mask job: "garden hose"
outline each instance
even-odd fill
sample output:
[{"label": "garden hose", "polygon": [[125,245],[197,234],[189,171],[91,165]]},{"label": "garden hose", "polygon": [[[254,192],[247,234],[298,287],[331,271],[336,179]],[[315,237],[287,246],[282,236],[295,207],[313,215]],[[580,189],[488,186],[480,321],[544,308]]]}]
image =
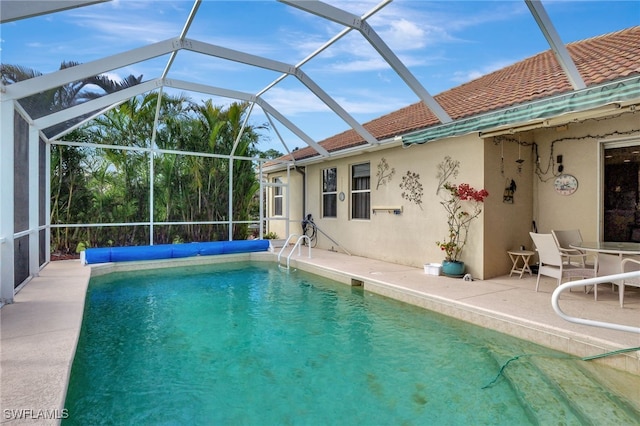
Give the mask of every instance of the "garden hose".
[{"label": "garden hose", "polygon": [[[495,384],[502,375],[505,369],[509,363],[523,357],[530,357],[535,356],[555,358],[566,359],[572,359],[576,357],[568,355],[562,355],[534,354],[522,354],[513,357],[506,361],[501,367],[497,375],[491,382],[481,388],[484,389],[488,388]],[[631,348],[623,349],[596,355],[578,358],[583,361],[587,361],[601,358],[609,356],[616,355],[628,352],[636,351],[640,351],[640,347],[635,347]]]}]

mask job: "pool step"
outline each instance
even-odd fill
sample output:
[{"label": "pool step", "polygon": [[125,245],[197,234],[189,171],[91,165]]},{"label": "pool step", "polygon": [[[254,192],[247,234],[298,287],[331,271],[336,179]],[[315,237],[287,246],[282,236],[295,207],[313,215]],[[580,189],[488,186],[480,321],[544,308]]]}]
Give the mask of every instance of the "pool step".
[{"label": "pool step", "polygon": [[549,380],[584,419],[586,424],[590,423],[597,424],[636,425],[640,424],[640,413],[636,412],[631,404],[622,397],[611,392],[604,386],[590,373],[579,365],[587,361],[568,359],[552,360],[555,362],[547,362],[542,358],[533,358],[532,361],[536,366]]},{"label": "pool step", "polygon": [[526,409],[533,422],[542,425],[580,425],[584,424],[581,417],[566,400],[563,394],[558,391],[556,387],[551,385],[545,375],[532,363],[530,357],[523,357],[509,363],[502,373],[518,396],[521,403]]},{"label": "pool step", "polygon": [[596,424],[638,425],[640,413],[636,412],[630,403],[609,391],[588,372],[579,366],[582,361],[575,358],[568,359],[552,358],[542,355],[523,356],[509,363],[502,373],[515,391],[533,419],[539,424],[554,424],[573,425]]}]

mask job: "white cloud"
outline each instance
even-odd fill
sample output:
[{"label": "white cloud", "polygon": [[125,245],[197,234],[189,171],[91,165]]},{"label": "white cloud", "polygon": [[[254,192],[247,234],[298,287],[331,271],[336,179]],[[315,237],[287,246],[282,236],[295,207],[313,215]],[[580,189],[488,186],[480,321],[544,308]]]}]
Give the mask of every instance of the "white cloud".
[{"label": "white cloud", "polygon": [[146,44],[161,41],[179,35],[181,28],[179,20],[174,19],[164,22],[160,20],[138,15],[133,15],[129,13],[117,14],[104,16],[99,14],[83,12],[76,14],[73,18],[72,23],[82,29],[90,28],[95,37],[104,41],[108,41],[120,45],[139,45],[141,41]]},{"label": "white cloud", "polygon": [[279,87],[274,87],[265,93],[263,96],[266,101],[278,111],[286,116],[294,116],[299,114],[319,112],[327,112],[331,110],[317,97],[312,92],[299,89],[287,89]]},{"label": "white cloud", "polygon": [[392,49],[400,49],[404,50],[411,49],[418,49],[425,46],[425,31],[415,23],[403,18],[403,19],[393,21],[389,23],[389,28],[380,35]]},{"label": "white cloud", "polygon": [[[430,52],[428,57],[424,49],[428,46],[450,41],[455,38],[446,32],[443,26],[425,24],[423,7],[418,14],[414,8],[409,7],[412,3],[394,3],[385,7],[367,21],[383,40],[408,67],[425,65],[439,59],[440,55],[435,56]],[[309,66],[320,72],[338,72],[342,73],[389,70],[389,65],[362,35],[354,30],[327,49]],[[340,31],[344,27],[329,22],[323,29],[324,33],[301,33],[290,39],[290,46],[306,54],[316,49]],[[330,3],[359,16],[374,7],[377,2],[352,2],[334,1]],[[434,21],[439,23],[446,21],[443,17]]]},{"label": "white cloud", "polygon": [[[265,100],[282,114],[293,117],[311,113],[323,113],[330,112],[330,109],[317,97],[312,92],[301,89],[290,89],[274,87],[263,96]],[[400,98],[395,98],[369,90],[361,90],[359,91],[349,91],[348,95],[334,96],[333,99],[345,110],[350,114],[383,114],[405,106],[412,101]]]},{"label": "white cloud", "polygon": [[390,69],[388,64],[380,57],[374,57],[368,58],[341,61],[337,61],[330,65],[330,69],[333,71],[337,71],[349,73],[350,72],[364,72]]},{"label": "white cloud", "polygon": [[351,114],[364,114],[368,115],[379,116],[404,107],[412,102],[405,99],[396,99],[386,96],[377,96],[369,91],[366,96],[359,98],[354,96],[349,98],[339,97],[336,100],[343,108]]}]

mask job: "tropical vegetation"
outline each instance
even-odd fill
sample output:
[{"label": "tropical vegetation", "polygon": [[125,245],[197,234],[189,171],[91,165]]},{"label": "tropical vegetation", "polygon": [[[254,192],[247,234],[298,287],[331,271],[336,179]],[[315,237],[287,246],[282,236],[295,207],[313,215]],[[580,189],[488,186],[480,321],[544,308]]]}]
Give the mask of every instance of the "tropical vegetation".
[{"label": "tropical vegetation", "polygon": [[[211,100],[198,104],[183,96],[161,95],[157,126],[154,130],[159,94],[155,92],[133,98],[64,136],[64,143],[51,144],[51,196],[52,250],[63,253],[74,252],[77,247],[136,245],[148,244],[153,231],[153,244],[198,241],[227,240],[229,233],[229,176],[232,180],[233,239],[244,239],[250,235],[249,223],[258,219],[257,192],[259,188],[254,162],[245,158],[267,157],[272,158],[282,154],[273,150],[263,154],[256,147],[265,126],[246,125],[247,103],[233,103],[227,106],[215,106]],[[23,100],[29,113],[42,116],[102,95],[90,89],[97,87],[107,94],[138,83],[143,79],[131,76],[117,83],[101,75],[80,82],[75,82]],[[40,75],[40,73],[16,66],[2,65],[2,81],[7,84]],[[55,226],[59,224],[87,224],[105,223],[110,226]],[[152,216],[155,224],[152,231],[148,224]],[[61,68],[71,66],[75,63],[63,63]],[[227,158],[233,152],[234,160]]]}]

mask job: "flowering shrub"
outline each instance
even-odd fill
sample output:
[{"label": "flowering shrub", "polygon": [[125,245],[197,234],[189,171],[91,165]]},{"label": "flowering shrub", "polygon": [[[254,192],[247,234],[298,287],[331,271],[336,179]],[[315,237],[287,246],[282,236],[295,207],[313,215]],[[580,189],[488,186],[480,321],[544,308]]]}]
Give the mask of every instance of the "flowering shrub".
[{"label": "flowering shrub", "polygon": [[[447,221],[449,229],[449,236],[444,240],[435,242],[445,253],[445,260],[450,261],[459,261],[460,255],[467,241],[468,231],[472,220],[479,216],[481,212],[481,204],[489,194],[485,189],[477,190],[471,187],[469,184],[463,183],[456,186],[447,182],[442,186],[448,192],[444,200],[440,202],[447,212]],[[464,205],[468,205],[470,210],[463,208]]]}]

